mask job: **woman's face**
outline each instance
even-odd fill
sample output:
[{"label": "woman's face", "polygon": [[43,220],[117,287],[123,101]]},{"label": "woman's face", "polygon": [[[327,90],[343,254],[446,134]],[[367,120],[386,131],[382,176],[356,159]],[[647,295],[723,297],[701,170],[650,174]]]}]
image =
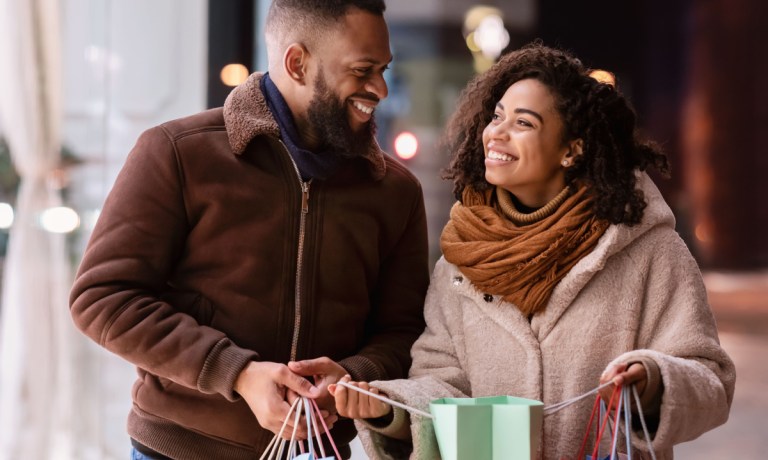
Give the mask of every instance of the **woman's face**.
[{"label": "woman's face", "polygon": [[563,142],[563,121],[555,106],[555,100],[548,87],[535,79],[523,79],[510,86],[497,104],[491,121],[483,131],[483,143],[485,155],[485,178],[491,184],[500,186],[512,193],[523,204],[530,207],[541,207],[557,195],[565,186],[565,168],[562,162],[567,159],[570,165],[572,160],[569,143]]}]

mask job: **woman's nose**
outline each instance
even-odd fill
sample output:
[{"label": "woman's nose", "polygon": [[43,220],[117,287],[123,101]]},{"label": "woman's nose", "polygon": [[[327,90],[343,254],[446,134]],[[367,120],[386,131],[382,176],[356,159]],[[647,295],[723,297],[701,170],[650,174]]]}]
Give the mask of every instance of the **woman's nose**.
[{"label": "woman's nose", "polygon": [[504,122],[496,124],[490,124],[488,127],[488,134],[490,139],[505,140],[509,139],[508,130]]}]

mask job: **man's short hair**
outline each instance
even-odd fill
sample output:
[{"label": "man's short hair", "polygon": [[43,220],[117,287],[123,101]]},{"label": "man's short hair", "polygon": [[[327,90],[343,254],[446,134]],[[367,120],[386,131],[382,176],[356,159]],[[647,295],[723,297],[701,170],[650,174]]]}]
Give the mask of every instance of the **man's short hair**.
[{"label": "man's short hair", "polygon": [[386,7],[384,0],[274,0],[271,5],[267,17],[265,30],[268,42],[272,42],[270,48],[277,47],[281,50],[290,43],[301,42],[307,45],[320,39],[324,31],[331,27],[348,13],[350,9],[356,8],[382,17]]}]

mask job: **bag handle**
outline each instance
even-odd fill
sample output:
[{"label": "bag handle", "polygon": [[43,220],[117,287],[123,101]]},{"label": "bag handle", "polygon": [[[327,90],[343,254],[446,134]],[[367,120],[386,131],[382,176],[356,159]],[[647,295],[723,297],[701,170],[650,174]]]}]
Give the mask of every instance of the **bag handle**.
[{"label": "bag handle", "polygon": [[288,412],[279,431],[272,439],[263,453],[259,460],[272,460],[276,458],[279,459],[281,456],[285,446],[285,440],[282,440],[282,435],[284,432],[291,415],[296,408],[299,402],[299,397],[293,403]]},{"label": "bag handle", "polygon": [[[285,459],[291,459],[297,456],[297,446],[301,456],[305,454],[303,442],[296,440],[296,433],[303,412],[306,416],[307,430],[308,436],[307,443],[309,458],[320,460],[333,460],[342,459],[328,427],[321,415],[319,407],[315,400],[303,397],[296,399],[289,410],[278,433],[271,440],[259,460],[280,460],[285,453]],[[323,430],[337,457],[327,457],[322,441],[321,434],[319,427],[322,423]],[[294,416],[294,424],[290,440],[282,439],[290,417]],[[313,436],[317,441],[317,447],[323,457],[317,458]]]},{"label": "bag handle", "polygon": [[[320,413],[320,410],[315,400],[312,398],[311,403],[314,408],[318,418],[322,424],[325,433],[334,451],[337,460],[341,460],[342,457],[340,455],[336,445],[325,422]],[[321,438],[318,435],[318,444],[322,446]]]},{"label": "bag handle", "polygon": [[624,408],[625,440],[627,451],[627,460],[632,460],[632,450],[633,450],[631,442],[631,430],[628,428],[632,426],[631,419],[631,392],[630,387],[624,387],[622,391],[624,402]]},{"label": "bag handle", "polygon": [[[639,395],[636,386],[632,385],[631,389],[633,394],[644,435],[647,444],[648,450],[652,458],[652,460],[656,460],[655,452],[654,452],[650,435],[647,426],[644,415],[642,411],[642,407]],[[627,430],[628,434],[630,431],[628,428]]]},{"label": "bag handle", "polygon": [[592,426],[595,417],[600,407],[600,396],[598,395],[595,399],[586,430],[582,443],[577,455],[576,459],[579,460],[583,459],[585,452],[590,430]]},{"label": "bag handle", "polygon": [[[601,440],[606,428],[608,425],[608,420],[610,416],[610,408],[613,407],[614,398],[619,394],[619,400],[617,403],[617,407],[616,420],[618,418],[621,402],[621,386],[615,386],[610,398],[608,405],[608,410],[606,410],[602,422],[602,424],[598,425],[598,432],[592,454],[592,459],[596,460],[598,453]],[[613,439],[614,438],[618,427],[618,423],[614,429]],[[598,395],[598,399],[600,400]]]},{"label": "bag handle", "polygon": [[[625,404],[626,398],[624,398],[625,394],[624,389],[627,387],[621,387],[619,393],[619,399],[618,399],[615,411],[613,432],[611,446],[611,454],[610,459],[613,460],[617,458],[617,449],[618,433],[621,420],[622,406]],[[628,450],[632,447],[628,446]],[[627,413],[625,410],[625,416]],[[607,423],[611,423],[608,420]]]},{"label": "bag handle", "polygon": [[[589,420],[582,443],[576,458],[580,460],[584,458],[585,453],[590,431],[596,415],[598,419],[596,429],[596,435],[595,448],[591,456],[595,458],[607,421],[608,413],[606,410],[605,417],[601,412],[598,416],[598,410],[601,406],[601,396],[598,394],[595,399]],[[610,397],[609,407],[611,406],[620,387],[614,387]],[[600,422],[600,418],[605,418],[601,424]]]},{"label": "bag handle", "polygon": [[[624,424],[625,426],[625,439],[627,451],[627,460],[632,460],[632,454],[631,431],[632,433],[631,400],[633,396],[637,408],[638,416],[642,427],[645,440],[652,460],[657,460],[654,452],[649,432],[646,423],[637,389],[635,385],[630,386],[622,388]],[[611,459],[617,458],[617,444],[615,436],[614,438]],[[618,427],[620,420],[617,408],[616,421],[616,427]]]},{"label": "bag handle", "polygon": [[[632,424],[631,409],[631,399],[634,398],[639,419],[642,426],[644,437],[652,460],[656,460],[650,436],[642,409],[638,392],[635,385],[629,386],[618,386],[614,388],[609,401],[608,407],[612,407],[617,393],[619,397],[615,410],[610,459],[613,460],[617,458],[618,431],[622,416],[622,408],[625,428],[625,438],[627,449],[627,460],[632,460],[631,428]],[[604,403],[599,395],[595,399],[582,443],[576,458],[580,460],[584,459],[585,451],[590,431],[599,409],[598,421],[596,428],[597,432],[594,449],[591,455],[593,459],[597,459],[600,443],[606,427],[609,423],[610,411],[606,410],[603,415]]]}]

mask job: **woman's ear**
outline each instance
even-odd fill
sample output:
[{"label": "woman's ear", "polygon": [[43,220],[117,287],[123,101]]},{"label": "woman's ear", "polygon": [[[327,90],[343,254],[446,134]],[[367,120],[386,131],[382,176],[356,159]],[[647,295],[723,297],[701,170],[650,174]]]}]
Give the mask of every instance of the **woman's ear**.
[{"label": "woman's ear", "polygon": [[569,142],[569,147],[563,156],[561,163],[564,167],[568,167],[572,166],[575,162],[577,158],[581,156],[583,152],[583,140],[580,138],[573,140]]},{"label": "woman's ear", "polygon": [[290,79],[301,85],[304,85],[306,77],[309,58],[309,52],[301,43],[292,43],[285,51],[283,59],[283,65],[285,73]]}]

